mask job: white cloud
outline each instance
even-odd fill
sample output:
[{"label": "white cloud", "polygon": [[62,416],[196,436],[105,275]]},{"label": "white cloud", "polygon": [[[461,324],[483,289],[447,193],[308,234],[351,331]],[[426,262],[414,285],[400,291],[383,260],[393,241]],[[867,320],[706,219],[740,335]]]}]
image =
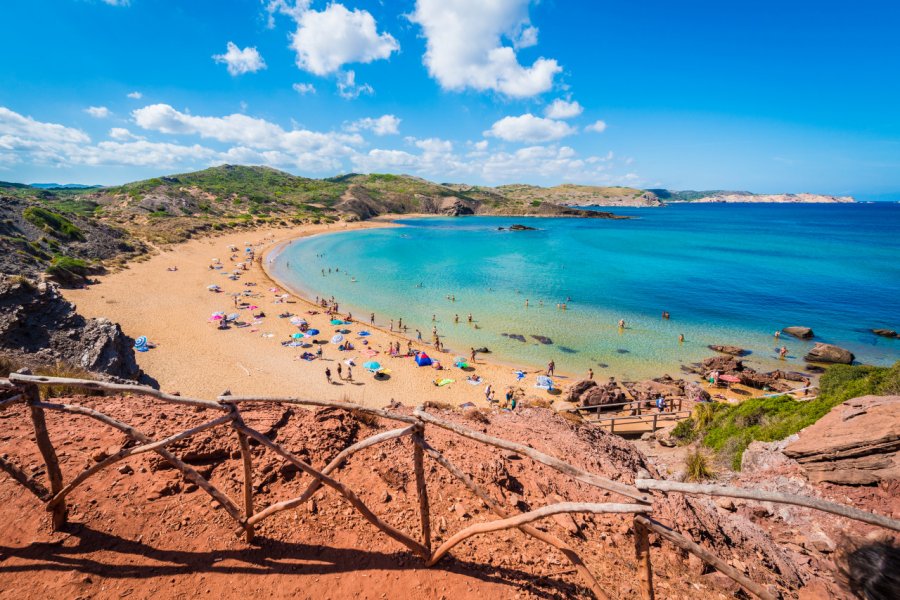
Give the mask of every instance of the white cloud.
[{"label": "white cloud", "polygon": [[368,84],[364,84],[356,85],[355,72],[351,70],[345,72],[339,73],[337,82],[339,95],[346,99],[354,99],[364,94],[370,95],[374,93],[374,89]]},{"label": "white cloud", "polygon": [[299,26],[292,36],[291,46],[297,54],[296,61],[299,68],[321,76],[337,72],[347,63],[369,63],[375,60],[386,59],[395,51],[399,50],[399,45],[393,36],[387,33],[378,33],[374,17],[367,11],[358,9],[350,10],[340,3],[331,3],[323,11],[303,10],[298,2],[291,14]]},{"label": "white cloud", "polygon": [[545,116],[552,119],[564,119],[576,117],[583,112],[583,107],[576,101],[568,101],[561,99],[555,99],[544,111]]},{"label": "white cloud", "polygon": [[86,113],[95,118],[106,118],[111,114],[108,108],[104,106],[100,106],[96,107],[92,106],[85,109]]},{"label": "white cloud", "polygon": [[593,123],[585,127],[585,131],[590,131],[598,133],[601,133],[605,131],[608,125],[602,120],[598,120]]},{"label": "white cloud", "polygon": [[573,134],[576,130],[565,122],[535,116],[529,113],[518,116],[508,116],[495,122],[489,130],[484,132],[484,136],[490,136],[513,142],[544,142],[556,140]]},{"label": "white cloud", "polygon": [[401,119],[391,114],[387,114],[377,118],[366,118],[360,119],[349,124],[345,127],[349,131],[354,131],[369,130],[379,136],[399,133],[399,126]]},{"label": "white cloud", "polygon": [[0,147],[9,147],[21,140],[28,140],[33,142],[70,143],[90,143],[90,137],[81,130],[64,126],[59,124],[40,122],[29,116],[24,116],[5,107],[0,107]]},{"label": "white cloud", "polygon": [[101,0],[106,4],[112,6],[129,6],[131,0]]},{"label": "white cloud", "polygon": [[255,47],[248,47],[241,49],[230,40],[227,44],[227,50],[225,54],[215,55],[212,58],[218,63],[225,63],[229,74],[233,76],[256,72],[266,68],[265,62]]},{"label": "white cloud", "polygon": [[127,94],[127,97],[131,99],[140,99],[144,96],[141,92],[137,91],[134,91]]},{"label": "white cloud", "polygon": [[313,84],[305,83],[295,83],[291,86],[298,94],[304,95],[309,93],[316,94],[316,89]]},{"label": "white cloud", "polygon": [[127,129],[118,127],[110,128],[109,137],[115,140],[119,141],[140,140],[145,140],[140,136],[138,136],[132,133]]},{"label": "white cloud", "polygon": [[[529,97],[545,92],[552,87],[554,78],[562,69],[555,59],[539,58],[528,68],[518,62],[516,49],[533,45],[537,42],[537,29],[530,25],[528,17],[529,0],[417,0],[415,10],[410,19],[422,27],[427,41],[424,62],[429,72],[445,89],[458,91],[469,88],[481,91],[496,91],[511,97]],[[505,37],[513,46],[502,44]]]},{"label": "white cloud", "polygon": [[299,128],[288,130],[268,121],[241,114],[232,114],[221,117],[197,116],[177,110],[166,104],[154,104],[135,110],[132,114],[136,123],[144,129],[167,134],[194,135],[224,143],[237,144],[224,155],[230,157],[243,157],[240,162],[261,162],[275,166],[291,166],[308,169],[314,164],[317,171],[340,170],[341,159],[354,153],[353,147],[365,142],[360,135],[352,133],[317,132]]}]

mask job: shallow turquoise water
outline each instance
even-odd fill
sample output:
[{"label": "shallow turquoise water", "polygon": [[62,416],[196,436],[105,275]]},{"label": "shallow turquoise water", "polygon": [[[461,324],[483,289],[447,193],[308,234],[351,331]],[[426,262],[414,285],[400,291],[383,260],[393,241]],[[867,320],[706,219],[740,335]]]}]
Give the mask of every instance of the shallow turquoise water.
[{"label": "shallow turquoise water", "polygon": [[[405,220],[401,228],[366,230],[305,238],[288,244],[270,266],[275,276],[307,296],[334,296],[360,319],[374,310],[379,323],[400,319],[429,340],[433,316],[447,346],[464,353],[471,347],[488,346],[501,361],[541,366],[553,358],[560,370],[637,377],[677,372],[679,364],[693,362],[710,355],[707,344],[734,344],[753,350],[748,360],[770,368],[779,364],[774,347],[783,343],[789,348],[788,367],[802,368],[802,356],[812,344],[786,337],[776,341],[771,333],[787,325],[812,326],[818,339],[851,349],[862,363],[889,364],[900,358],[900,341],[880,338],[866,331],[873,327],[900,328],[900,204],[848,205],[676,205],[655,209],[622,209],[617,212],[637,217],[626,221],[570,219],[472,217]],[[497,231],[518,221],[540,231]],[[549,336],[553,345],[538,344],[531,335]],[[503,337],[502,333],[523,334],[527,343]],[[616,325],[621,317],[629,327],[622,333]],[[569,297],[568,311],[555,308]],[[663,309],[672,314],[669,321],[661,319]],[[471,312],[475,325],[465,322]]]}]

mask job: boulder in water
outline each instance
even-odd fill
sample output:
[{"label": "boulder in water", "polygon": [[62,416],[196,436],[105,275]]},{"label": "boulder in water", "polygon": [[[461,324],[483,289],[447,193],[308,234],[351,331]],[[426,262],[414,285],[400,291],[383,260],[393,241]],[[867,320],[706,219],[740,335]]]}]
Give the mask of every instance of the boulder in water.
[{"label": "boulder in water", "polygon": [[851,364],[855,358],[854,354],[847,350],[834,345],[822,343],[818,343],[805,355],[804,360],[813,362],[847,364]]},{"label": "boulder in water", "polygon": [[871,329],[871,332],[876,335],[889,338],[896,338],[900,337],[897,331],[888,329]]},{"label": "boulder in water", "polygon": [[787,334],[791,335],[800,339],[808,339],[813,338],[814,334],[811,328],[802,326],[790,326],[788,327],[784,327],[782,331]]}]

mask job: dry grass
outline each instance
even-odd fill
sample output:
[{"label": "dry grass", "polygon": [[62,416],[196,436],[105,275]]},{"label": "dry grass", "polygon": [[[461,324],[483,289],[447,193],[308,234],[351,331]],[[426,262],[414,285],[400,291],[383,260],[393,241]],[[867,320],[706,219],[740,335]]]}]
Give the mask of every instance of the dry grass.
[{"label": "dry grass", "polygon": [[686,480],[694,482],[701,482],[712,478],[715,474],[708,456],[699,448],[695,448],[687,454],[685,460],[685,464]]},{"label": "dry grass", "polygon": [[491,421],[487,413],[484,409],[472,408],[468,408],[461,413],[468,420],[485,425],[489,425]]}]

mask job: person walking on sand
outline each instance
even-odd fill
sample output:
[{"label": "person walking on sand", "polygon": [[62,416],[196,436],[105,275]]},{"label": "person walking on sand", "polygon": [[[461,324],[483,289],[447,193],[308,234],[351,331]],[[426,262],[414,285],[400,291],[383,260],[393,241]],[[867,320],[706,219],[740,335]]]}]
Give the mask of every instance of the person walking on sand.
[{"label": "person walking on sand", "polygon": [[588,370],[588,374],[587,379],[589,380],[593,380],[594,378],[594,373],[591,367]]},{"label": "person walking on sand", "polygon": [[555,367],[555,363],[552,359],[548,364],[547,369],[547,376],[550,377],[554,375]]},{"label": "person walking on sand", "polygon": [[418,329],[416,329],[417,339],[418,341],[422,341],[422,334],[420,330]]},{"label": "person walking on sand", "polygon": [[370,323],[371,325],[375,325],[375,317],[374,312],[370,314]]},{"label": "person walking on sand", "polygon": [[352,374],[352,369],[350,365],[348,365],[347,370],[347,381],[351,382],[353,381]]},{"label": "person walking on sand", "polygon": [[342,370],[342,366],[340,362],[338,362],[336,370],[338,379],[343,379]]},{"label": "person walking on sand", "polygon": [[402,320],[402,316],[398,321],[398,329],[401,330],[403,329]]},{"label": "person walking on sand", "polygon": [[325,374],[327,382],[330,384],[332,383],[331,376],[331,372],[329,368],[327,366],[325,369]]},{"label": "person walking on sand", "polygon": [[471,349],[470,347],[470,362],[474,363],[475,361],[476,355],[476,351],[473,346]]},{"label": "person walking on sand", "polygon": [[484,389],[485,399],[489,404],[493,401],[493,390],[492,386],[489,382],[485,387]]},{"label": "person walking on sand", "polygon": [[394,322],[392,318],[390,321],[390,331],[393,332],[394,330]]}]

